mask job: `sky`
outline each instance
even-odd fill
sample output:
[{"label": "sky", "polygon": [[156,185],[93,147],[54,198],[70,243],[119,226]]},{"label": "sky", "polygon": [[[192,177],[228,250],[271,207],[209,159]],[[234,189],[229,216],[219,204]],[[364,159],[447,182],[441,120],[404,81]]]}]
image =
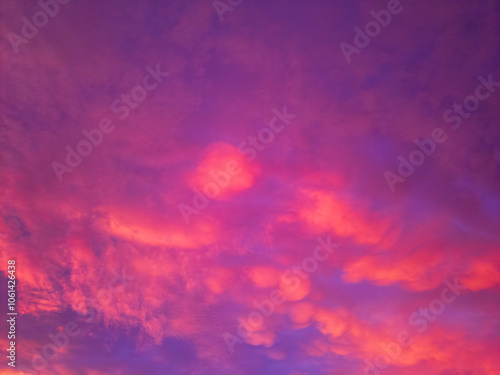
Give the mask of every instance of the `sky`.
[{"label": "sky", "polygon": [[[0,374],[109,375],[163,374],[196,375],[500,375],[500,6],[499,0],[394,0],[284,1],[247,0],[93,1],[64,0],[4,1],[0,4],[1,147],[0,151],[1,291]],[[15,304],[8,305],[9,292],[14,291]]]}]

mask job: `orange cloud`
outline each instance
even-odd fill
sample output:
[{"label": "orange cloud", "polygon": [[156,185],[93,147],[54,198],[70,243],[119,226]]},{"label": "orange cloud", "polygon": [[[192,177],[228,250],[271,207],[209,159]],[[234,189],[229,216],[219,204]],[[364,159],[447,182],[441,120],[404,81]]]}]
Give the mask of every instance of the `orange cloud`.
[{"label": "orange cloud", "polygon": [[248,275],[255,285],[261,288],[267,288],[277,286],[282,272],[277,270],[272,267],[266,266],[255,266],[257,267],[252,267],[249,271]]},{"label": "orange cloud", "polygon": [[299,190],[301,194],[305,199],[301,203],[298,214],[300,220],[305,221],[311,230],[315,233],[319,233],[327,231],[332,231],[337,235],[341,237],[353,237],[358,243],[365,244],[380,244],[383,246],[387,246],[394,241],[394,232],[389,236],[388,230],[390,225],[389,221],[372,213],[363,213],[359,212],[344,199],[332,192],[319,189],[312,189],[308,188]]},{"label": "orange cloud", "polygon": [[315,313],[314,317],[318,323],[318,328],[320,332],[326,335],[329,335],[335,338],[338,337],[346,331],[348,327],[348,315],[345,311],[339,310],[333,311],[323,310],[323,309]]},{"label": "orange cloud", "polygon": [[467,288],[473,291],[476,291],[489,288],[500,282],[500,264],[496,259],[492,259],[482,258],[484,259],[473,260],[469,268],[468,275],[462,278],[461,281]]},{"label": "orange cloud", "polygon": [[217,186],[218,193],[211,199],[225,200],[231,197],[235,193],[250,188],[254,183],[256,175],[260,173],[260,169],[255,163],[249,164],[237,148],[229,144],[221,142],[217,142],[211,144],[207,149],[195,172],[190,175],[188,179],[191,186],[198,189],[203,192],[211,186]]},{"label": "orange cloud", "polygon": [[155,246],[178,247],[176,248],[195,249],[213,243],[217,237],[217,233],[214,223],[206,221],[199,220],[193,223],[189,226],[181,226],[171,223],[166,217],[145,212],[139,208],[133,209],[132,208],[126,209],[115,207],[101,207],[101,210],[107,214],[109,220],[101,219],[101,228],[105,231],[113,235],[132,241]]},{"label": "orange cloud", "polygon": [[299,324],[303,324],[308,322],[313,315],[315,311],[315,307],[311,303],[303,302],[301,303],[296,303],[291,306],[290,311],[290,315],[293,322]]},{"label": "orange cloud", "polygon": [[397,258],[393,257],[368,255],[352,261],[345,264],[343,277],[347,282],[356,283],[366,279],[374,282],[379,285],[387,285],[399,282],[404,282],[413,289],[418,290],[424,290],[431,289],[438,285],[441,279],[438,273],[429,274],[442,260],[442,254],[437,252],[427,251],[410,254],[405,254]]},{"label": "orange cloud", "polygon": [[282,277],[280,280],[280,289],[287,301],[298,301],[302,299],[308,295],[311,287],[311,283],[309,279],[302,280],[295,276],[294,282],[290,282],[286,279]]},{"label": "orange cloud", "polygon": [[275,334],[269,331],[263,331],[261,332],[253,332],[251,336],[245,340],[248,343],[255,346],[263,345],[266,347],[271,347],[274,343],[276,338]]},{"label": "orange cloud", "polygon": [[215,267],[210,274],[210,275],[205,278],[205,284],[210,291],[215,294],[220,294],[224,292],[230,284],[234,276],[234,271],[225,268],[219,267]]},{"label": "orange cloud", "polygon": [[[16,265],[16,284],[22,283],[23,287],[23,292],[18,294],[17,311],[23,314],[29,314],[37,316],[44,312],[52,312],[59,311],[62,306],[60,293],[54,290],[53,281],[47,273],[39,272],[40,268],[40,264],[32,257],[27,254],[19,253],[15,255]],[[7,259],[2,263],[7,265]],[[7,270],[4,272],[7,274]]]}]

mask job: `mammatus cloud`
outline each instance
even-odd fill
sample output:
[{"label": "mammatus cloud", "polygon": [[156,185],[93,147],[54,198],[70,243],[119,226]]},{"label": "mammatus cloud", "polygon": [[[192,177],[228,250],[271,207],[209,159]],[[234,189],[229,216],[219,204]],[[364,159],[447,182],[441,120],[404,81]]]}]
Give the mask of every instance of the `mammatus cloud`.
[{"label": "mammatus cloud", "polygon": [[[498,105],[498,2],[389,1],[377,4],[371,2],[231,1],[144,3],[136,0],[91,2],[44,0],[37,2],[3,1],[2,56],[0,183],[1,209],[0,257],[4,286],[8,281],[7,261],[15,258],[17,287],[16,369],[3,362],[1,374],[249,374],[490,375],[500,373],[498,311],[500,268],[498,228],[500,203]],[[12,345],[5,335],[0,337],[4,350]]]}]

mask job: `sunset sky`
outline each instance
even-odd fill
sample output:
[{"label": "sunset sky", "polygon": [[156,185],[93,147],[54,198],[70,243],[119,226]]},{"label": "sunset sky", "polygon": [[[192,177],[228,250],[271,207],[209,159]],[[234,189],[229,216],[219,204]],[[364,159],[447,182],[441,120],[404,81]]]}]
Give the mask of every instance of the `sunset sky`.
[{"label": "sunset sky", "polygon": [[[173,0],[163,1],[3,0],[0,6],[0,119],[1,291],[0,374],[114,375],[500,375],[500,0]],[[16,261],[17,303],[15,368],[8,364],[7,311],[8,260]]]}]

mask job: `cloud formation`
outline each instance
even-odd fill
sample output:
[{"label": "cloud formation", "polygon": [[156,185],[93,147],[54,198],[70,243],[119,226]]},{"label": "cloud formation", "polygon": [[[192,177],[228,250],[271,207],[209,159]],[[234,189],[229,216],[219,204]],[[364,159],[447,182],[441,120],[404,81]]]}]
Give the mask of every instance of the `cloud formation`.
[{"label": "cloud formation", "polygon": [[[1,265],[14,258],[17,266],[19,320],[16,371],[2,362],[2,374],[37,374],[40,369],[51,374],[285,374],[289,375],[374,374],[494,375],[500,372],[497,353],[500,346],[499,317],[500,259],[499,250],[500,172],[499,90],[495,88],[455,131],[442,115],[476,91],[479,75],[500,83],[499,56],[500,2],[399,1],[403,8],[348,65],[339,43],[354,41],[355,29],[374,19],[370,12],[388,8],[388,2],[221,1],[229,7],[222,17],[211,1],[147,3],[136,0],[91,2],[41,0],[59,11],[30,39],[22,33],[43,5],[27,1],[3,1],[1,92]],[[398,170],[399,154],[406,157],[438,127],[449,137],[392,192],[383,173]],[[58,178],[52,163],[67,163],[67,146],[78,152],[78,144],[107,117],[114,127],[79,164]],[[82,331],[49,359],[43,352],[54,336],[72,322]],[[314,259],[318,237],[341,245],[309,273],[306,258]],[[456,277],[465,289],[441,313],[435,314],[443,288]],[[254,327],[248,325],[251,312],[280,292],[282,301]],[[154,71],[158,66],[167,73],[153,90]],[[395,355],[401,332],[412,342]],[[13,45],[11,33],[16,33],[30,42]],[[233,351],[229,350],[225,332],[233,334]],[[7,349],[8,339],[0,336],[0,344]]]}]

